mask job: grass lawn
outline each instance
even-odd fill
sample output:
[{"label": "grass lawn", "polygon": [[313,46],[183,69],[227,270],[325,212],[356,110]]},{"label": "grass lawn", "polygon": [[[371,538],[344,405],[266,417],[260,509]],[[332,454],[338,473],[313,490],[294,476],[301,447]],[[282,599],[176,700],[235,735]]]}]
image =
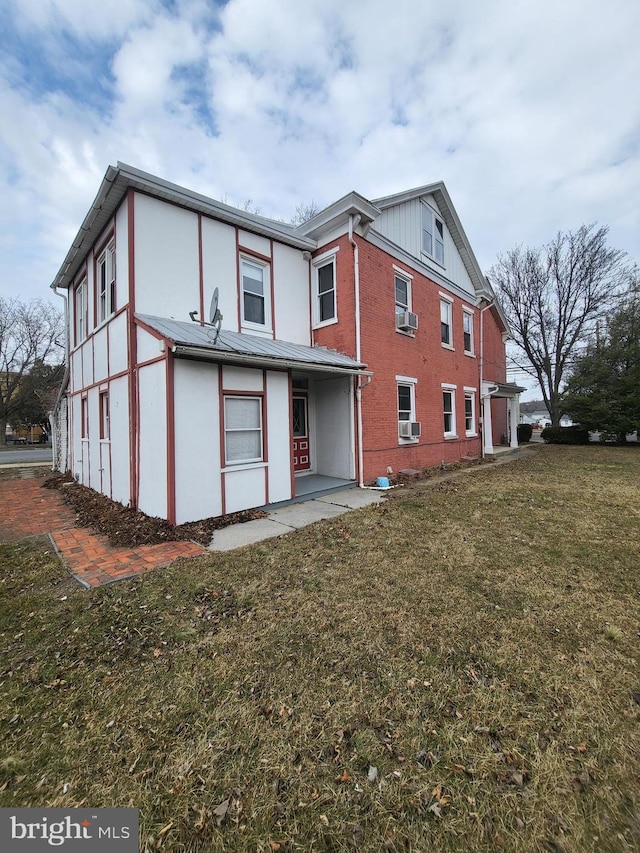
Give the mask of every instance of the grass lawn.
[{"label": "grass lawn", "polygon": [[91,592],[74,587],[45,541],[0,546],[0,614],[0,806],[138,806],[143,851],[487,851],[638,851],[640,841],[640,451],[620,447],[546,447],[508,465],[482,468],[444,484],[417,484],[391,493],[388,501],[234,553],[212,554]]}]

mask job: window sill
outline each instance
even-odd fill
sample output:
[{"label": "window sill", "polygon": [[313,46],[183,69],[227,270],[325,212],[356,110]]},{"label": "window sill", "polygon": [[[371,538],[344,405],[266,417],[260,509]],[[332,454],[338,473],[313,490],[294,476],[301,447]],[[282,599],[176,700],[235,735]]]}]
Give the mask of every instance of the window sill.
[{"label": "window sill", "polygon": [[443,342],[441,342],[441,347],[448,350],[453,351],[455,350],[455,348],[452,344],[448,344]]},{"label": "window sill", "polygon": [[320,322],[314,324],[312,328],[315,330],[339,323],[337,317],[331,319]]},{"label": "window sill", "polygon": [[229,473],[246,470],[263,469],[268,467],[266,462],[262,461],[257,461],[253,462],[240,462],[236,463],[230,462],[226,462],[225,466],[221,470],[222,473]]},{"label": "window sill", "polygon": [[409,438],[410,437],[404,438],[400,437],[398,440],[398,446],[414,445],[419,443],[419,438],[415,437]]},{"label": "window sill", "polygon": [[448,440],[456,440],[460,437],[456,434],[445,434],[444,437],[445,441]]},{"label": "window sill", "polygon": [[423,260],[426,259],[430,262],[438,266],[441,270],[446,270],[446,266],[444,262],[439,261],[434,257],[426,252],[422,251],[421,256]]},{"label": "window sill", "polygon": [[416,337],[415,331],[408,330],[404,330],[397,327],[396,328],[396,333],[403,335],[403,336],[415,339]]},{"label": "window sill", "polygon": [[465,356],[472,358],[476,358],[476,356],[474,352],[468,351],[465,350],[464,353]]},{"label": "window sill", "polygon": [[466,438],[476,438],[478,437],[478,433],[476,432],[466,432],[465,434]]}]

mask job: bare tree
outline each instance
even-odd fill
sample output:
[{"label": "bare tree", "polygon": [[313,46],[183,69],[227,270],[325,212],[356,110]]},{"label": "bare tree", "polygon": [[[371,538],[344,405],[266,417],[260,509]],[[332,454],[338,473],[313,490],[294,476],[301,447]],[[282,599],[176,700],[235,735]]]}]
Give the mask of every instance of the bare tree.
[{"label": "bare tree", "polygon": [[519,246],[500,256],[489,274],[510,324],[515,345],[525,354],[528,364],[519,365],[537,380],[553,425],[558,427],[562,413],[562,391],[564,379],[581,344],[585,343],[594,330],[596,322],[604,316],[630,274],[630,268],[625,259],[625,253],[607,246],[608,227],[591,224],[582,226],[575,232],[558,233],[554,240],[542,247],[526,248]]},{"label": "bare tree", "polygon": [[299,203],[296,207],[295,212],[290,224],[296,227],[302,224],[316,215],[321,209],[320,204],[313,199],[308,203]]},{"label": "bare tree", "polygon": [[0,445],[6,445],[6,427],[21,404],[20,390],[33,368],[49,361],[54,357],[58,361],[57,339],[64,337],[64,325],[61,313],[38,298],[26,304],[17,299],[9,300],[0,297]]}]

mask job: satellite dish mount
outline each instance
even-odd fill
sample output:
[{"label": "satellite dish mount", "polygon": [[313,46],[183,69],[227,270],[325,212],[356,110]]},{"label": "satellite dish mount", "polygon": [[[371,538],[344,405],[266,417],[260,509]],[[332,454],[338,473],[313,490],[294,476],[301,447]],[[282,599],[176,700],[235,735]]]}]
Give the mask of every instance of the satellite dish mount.
[{"label": "satellite dish mount", "polygon": [[213,292],[209,310],[209,318],[207,323],[204,319],[199,321],[196,319],[198,311],[189,312],[190,319],[194,322],[199,322],[204,326],[211,328],[213,332],[209,334],[209,338],[215,344],[220,333],[223,316],[218,307],[219,297],[219,290],[217,286]]}]

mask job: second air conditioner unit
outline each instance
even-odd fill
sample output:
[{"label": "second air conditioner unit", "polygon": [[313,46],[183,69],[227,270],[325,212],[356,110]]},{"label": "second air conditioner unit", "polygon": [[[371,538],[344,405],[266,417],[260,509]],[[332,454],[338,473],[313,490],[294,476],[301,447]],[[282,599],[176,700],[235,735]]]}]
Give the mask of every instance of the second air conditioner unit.
[{"label": "second air conditioner unit", "polygon": [[397,328],[403,330],[418,330],[418,318],[417,314],[408,311],[396,314],[396,320]]},{"label": "second air conditioner unit", "polygon": [[418,438],[421,434],[421,425],[419,422],[403,421],[399,421],[399,436],[405,438]]}]

